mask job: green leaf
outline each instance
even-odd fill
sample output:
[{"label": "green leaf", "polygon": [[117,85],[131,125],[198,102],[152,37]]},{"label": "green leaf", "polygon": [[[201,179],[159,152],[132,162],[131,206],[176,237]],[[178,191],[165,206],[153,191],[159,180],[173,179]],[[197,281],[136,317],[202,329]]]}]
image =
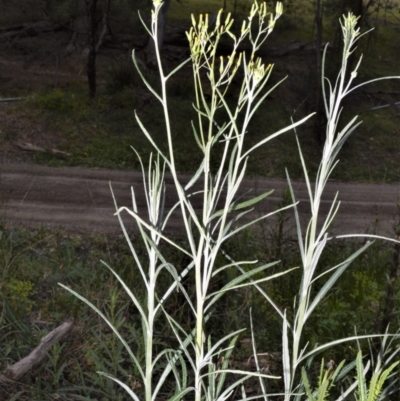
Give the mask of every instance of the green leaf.
[{"label": "green leaf", "polygon": [[364,368],[362,360],[362,354],[361,350],[357,353],[356,364],[357,379],[358,387],[358,392],[357,390],[358,397],[358,401],[366,401],[366,392],[367,394],[364,372]]},{"label": "green leaf", "polygon": [[371,242],[364,245],[364,246],[355,252],[344,261],[335,267],[335,271],[313,299],[312,303],[307,310],[305,316],[306,320],[311,314],[316,307],[322,300],[324,296],[325,296],[349,265],[373,243]]},{"label": "green leaf", "polygon": [[308,399],[307,401],[314,401],[315,399],[312,393],[312,391],[307,375],[306,371],[304,367],[303,366],[301,372],[302,378],[302,382],[304,386]]},{"label": "green leaf", "polygon": [[232,204],[227,210],[225,209],[220,210],[215,213],[210,217],[210,221],[215,218],[220,216],[228,212],[228,213],[242,209],[253,205],[259,202],[269,196],[274,192],[274,190],[270,190],[270,191],[264,193],[251,199],[245,201],[238,204]]},{"label": "green leaf", "polygon": [[[68,287],[60,283],[57,284],[69,292],[89,306],[93,310],[104,320],[124,346],[139,372],[141,376],[144,382],[144,373],[139,362],[128,344],[118,330],[102,312],[93,304],[85,298],[79,294]],[[144,317],[144,323],[147,324],[147,320],[142,309],[140,307],[139,311]]]},{"label": "green leaf", "polygon": [[195,391],[194,387],[189,387],[185,388],[181,391],[170,398],[169,397],[168,401],[180,401],[185,398],[184,397],[184,396],[191,392],[193,392]]}]

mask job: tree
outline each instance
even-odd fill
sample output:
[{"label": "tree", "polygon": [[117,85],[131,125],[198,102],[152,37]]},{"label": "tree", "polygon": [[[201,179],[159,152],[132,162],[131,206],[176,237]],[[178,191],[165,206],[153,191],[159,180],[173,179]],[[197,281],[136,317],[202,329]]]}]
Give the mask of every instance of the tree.
[{"label": "tree", "polygon": [[88,25],[89,29],[89,33],[88,48],[89,46],[87,65],[87,72],[89,88],[89,93],[91,98],[95,97],[96,91],[96,39],[97,23],[96,18],[97,4],[97,0],[85,0],[87,9]]},{"label": "tree", "polygon": [[102,31],[98,35],[98,27],[100,20],[98,13],[98,0],[85,0],[87,19],[87,38],[88,36],[87,45],[87,52],[88,56],[87,63],[87,73],[89,89],[89,94],[92,99],[95,96],[97,87],[96,78],[96,57],[105,35],[108,29],[108,22],[110,11],[111,0],[108,0],[105,10],[101,18],[103,22]]}]

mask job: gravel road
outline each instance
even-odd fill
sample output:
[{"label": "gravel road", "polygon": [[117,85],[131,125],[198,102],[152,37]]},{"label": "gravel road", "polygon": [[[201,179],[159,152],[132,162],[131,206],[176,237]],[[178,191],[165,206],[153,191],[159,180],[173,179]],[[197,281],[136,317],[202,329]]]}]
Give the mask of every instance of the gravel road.
[{"label": "gravel road", "polygon": [[[4,222],[28,225],[42,224],[53,227],[63,227],[68,230],[80,232],[111,232],[119,230],[119,224],[114,214],[115,210],[110,190],[111,184],[119,206],[128,206],[132,205],[130,187],[136,191],[139,211],[145,212],[145,200],[142,189],[142,177],[139,172],[81,168],[55,168],[29,164],[3,163],[1,167],[1,217]],[[323,198],[322,207],[323,213],[327,213],[331,201],[338,190],[341,204],[337,217],[331,230],[332,234],[362,233],[371,228],[375,220],[379,220],[378,233],[393,236],[393,226],[397,211],[396,201],[400,198],[400,185],[347,183],[332,181],[328,186]],[[287,185],[285,180],[258,178],[245,180],[240,191],[248,197],[273,189],[274,193],[253,212],[253,217],[262,212],[270,212],[276,208],[278,202],[282,200],[282,194]],[[297,181],[293,183],[302,215],[306,218],[309,207],[307,203],[307,194],[304,182]],[[171,207],[175,200],[171,177],[166,177],[166,207]],[[176,232],[180,227],[179,215],[175,215],[168,229]],[[201,197],[193,200],[196,209],[201,210]],[[182,182],[187,180],[188,176],[182,176]],[[126,215],[125,221],[133,220]]]}]

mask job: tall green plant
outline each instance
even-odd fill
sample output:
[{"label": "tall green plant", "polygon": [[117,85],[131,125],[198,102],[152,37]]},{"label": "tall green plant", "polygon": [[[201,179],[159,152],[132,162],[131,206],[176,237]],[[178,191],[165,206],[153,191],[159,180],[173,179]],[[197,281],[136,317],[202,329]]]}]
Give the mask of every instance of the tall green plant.
[{"label": "tall green plant", "polygon": [[[142,320],[145,363],[141,364],[119,331],[97,307],[70,289],[64,287],[88,304],[104,319],[125,347],[132,363],[139,374],[143,389],[143,400],[154,401],[173,381],[173,390],[169,390],[169,400],[191,399],[212,401],[229,399],[235,390],[242,387],[242,399],[250,399],[241,385],[251,376],[260,377],[264,400],[269,399],[262,378],[272,378],[265,374],[230,369],[229,360],[240,330],[214,340],[208,329],[208,321],[218,300],[229,291],[249,285],[255,286],[268,300],[283,319],[283,334],[284,400],[300,399],[303,391],[299,369],[311,357],[325,348],[337,344],[342,340],[309,351],[303,340],[304,326],[314,310],[352,260],[368,247],[368,243],[344,262],[317,276],[317,267],[320,256],[329,239],[328,229],[338,209],[337,197],[333,200],[331,210],[319,229],[321,197],[328,179],[336,163],[336,156],[346,138],[356,127],[355,118],[342,131],[337,132],[341,101],[348,92],[359,65],[351,75],[351,82],[345,82],[346,63],[356,41],[360,36],[355,27],[356,18],[350,15],[343,19],[344,48],[342,68],[334,87],[328,82],[329,96],[326,100],[326,112],[328,116],[327,137],[314,189],[312,186],[300,151],[309,193],[312,216],[304,234],[301,227],[294,192],[288,177],[293,203],[275,212],[294,207],[301,258],[303,275],[295,305],[294,322],[289,322],[285,311],[281,311],[259,284],[291,271],[268,275],[268,269],[279,261],[259,266],[258,261],[234,261],[223,250],[224,243],[233,236],[258,221],[268,218],[273,212],[252,220],[249,215],[252,206],[269,196],[273,191],[264,193],[249,200],[242,200],[239,190],[246,173],[247,161],[253,151],[278,136],[298,126],[311,116],[306,117],[268,136],[250,148],[246,148],[245,141],[250,122],[259,106],[277,85],[266,87],[273,67],[264,63],[255,54],[272,31],[282,12],[282,4],[278,2],[274,13],[269,13],[265,3],[254,2],[248,20],[244,21],[238,33],[234,33],[232,16],[219,13],[213,26],[207,16],[192,17],[192,26],[187,35],[191,57],[168,74],[164,70],[157,42],[157,19],[163,3],[159,0],[154,0],[151,25],[148,31],[155,44],[160,82],[160,90],[152,87],[139,67],[133,53],[133,61],[143,81],[158,101],[164,113],[167,151],[163,153],[161,145],[154,140],[150,127],[145,127],[136,113],[136,119],[157,155],[150,158],[148,168],[142,167],[148,215],[139,214],[134,190],[132,190],[132,209],[117,206],[117,215],[133,256],[133,260],[146,289],[146,297],[142,301],[112,268],[108,266],[132,301]],[[198,170],[188,182],[179,177],[175,161],[175,140],[171,123],[174,113],[168,102],[168,85],[170,78],[191,61],[195,89],[194,108],[197,114],[197,121],[192,123],[193,134],[202,157]],[[189,329],[166,309],[170,295],[176,290],[182,293],[195,322]],[[157,351],[155,346],[156,322],[162,317],[166,319],[178,343],[178,347]],[[121,218],[122,212],[127,212],[136,223],[147,252],[146,263],[140,258]],[[187,245],[182,245],[166,232],[172,214],[179,214]],[[243,70],[243,79],[237,103],[233,107],[226,101],[226,95],[239,69]],[[164,210],[166,173],[172,179],[178,201],[170,211]],[[162,251],[165,244],[180,252],[188,262],[184,268],[174,265]],[[217,57],[217,50],[223,36],[232,39],[232,53],[227,57]],[[241,273],[216,291],[212,284],[221,277],[226,280],[225,271],[234,267]],[[108,377],[122,386],[133,400],[139,400],[140,395],[121,380],[103,372]],[[181,282],[189,274],[193,274],[195,285],[195,297],[191,296]],[[172,282],[165,292],[161,294],[160,277],[166,273],[172,278]],[[316,296],[312,297],[312,286],[316,281],[327,277],[326,281]],[[239,53],[239,47],[246,38],[252,47],[247,54]],[[228,259],[225,265],[218,264],[217,257],[223,253]],[[222,145],[222,153],[216,162],[214,148]],[[195,209],[195,198],[201,199],[201,211]],[[229,373],[240,374],[227,383],[226,378]],[[205,87],[211,88],[211,93],[205,96]],[[260,272],[265,272],[264,278],[256,279]],[[253,269],[245,271],[244,266],[254,265]]]},{"label": "tall green plant", "polygon": [[[313,312],[352,261],[374,243],[369,241],[344,261],[333,267],[321,273],[317,271],[318,263],[324,249],[329,241],[333,239],[328,236],[328,230],[339,209],[340,204],[337,193],[330,206],[330,209],[326,217],[322,218],[320,210],[322,195],[331,174],[338,162],[337,157],[340,150],[348,137],[362,123],[357,121],[357,115],[339,131],[338,128],[341,115],[343,99],[356,88],[350,87],[357,74],[362,58],[358,62],[355,68],[350,75],[350,79],[346,81],[349,58],[354,51],[356,42],[363,36],[357,26],[357,17],[350,13],[342,18],[341,25],[344,45],[343,50],[341,68],[336,80],[333,84],[324,76],[327,46],[325,49],[323,59],[322,80],[323,94],[327,119],[326,138],[323,149],[322,157],[314,185],[310,181],[302,154],[299,141],[297,140],[308,192],[311,216],[304,234],[295,201],[295,195],[287,172],[287,178],[293,199],[296,220],[298,244],[302,262],[303,275],[295,305],[295,319],[290,326],[285,314],[283,321],[283,337],[285,396],[285,400],[289,400],[293,392],[299,388],[296,382],[298,380],[297,371],[300,365],[315,354],[329,345],[325,345],[311,351],[307,350],[308,344],[303,342],[303,332],[307,321]],[[317,294],[313,296],[313,287],[322,280],[322,285]],[[330,347],[350,339],[340,339],[329,344]],[[336,237],[356,237],[361,235],[348,235]],[[383,238],[378,236],[368,236],[375,238]],[[290,332],[291,342],[288,337]]]}]

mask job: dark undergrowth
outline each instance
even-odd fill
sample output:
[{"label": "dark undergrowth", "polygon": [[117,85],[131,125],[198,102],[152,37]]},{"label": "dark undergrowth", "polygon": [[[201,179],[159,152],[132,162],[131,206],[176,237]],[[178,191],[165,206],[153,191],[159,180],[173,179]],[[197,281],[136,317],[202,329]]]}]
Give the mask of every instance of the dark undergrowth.
[{"label": "dark undergrowth", "polygon": [[[123,379],[139,392],[141,384],[138,372],[134,371],[124,348],[106,324],[84,304],[60,288],[57,283],[62,282],[87,298],[106,314],[133,348],[139,360],[145,357],[139,317],[115,279],[99,260],[104,260],[119,273],[127,285],[139,295],[145,293],[123,236],[113,235],[72,235],[62,230],[13,228],[2,226],[0,233],[0,273],[1,277],[0,298],[2,312],[0,318],[0,371],[17,362],[30,353],[43,336],[63,322],[73,318],[74,324],[72,331],[62,343],[56,343],[41,362],[15,383],[1,386],[3,399],[41,401],[58,399],[65,400],[126,400],[126,394],[115,384],[95,372],[105,371]],[[357,259],[316,311],[305,333],[311,347],[339,338],[353,335],[356,328],[358,334],[384,332],[383,322],[389,317],[391,333],[400,329],[396,311],[400,303],[400,283],[397,275],[399,250],[391,244],[378,242]],[[281,324],[276,314],[256,289],[247,287],[231,294],[212,312],[209,335],[218,338],[250,324],[249,306],[252,311],[255,338],[259,353],[268,353],[269,357],[260,360],[261,365],[268,368],[272,374],[281,375]],[[234,239],[224,248],[235,260],[256,259],[264,263],[281,260],[273,269],[277,272],[299,265],[298,250],[286,234],[288,228],[283,220],[280,226],[263,225]],[[290,315],[294,294],[301,272],[295,270],[291,273],[264,284],[263,288],[280,308]],[[320,263],[321,273],[325,266],[333,266],[359,248],[359,243],[342,243],[338,241],[331,244]],[[182,294],[175,292],[165,307],[172,316],[190,327],[193,323]],[[248,360],[252,354],[249,330],[242,334],[232,362],[236,367],[248,369]],[[324,360],[353,360],[358,352],[357,344],[349,343],[329,350]],[[157,324],[156,344],[163,349],[177,345],[166,321],[161,316]],[[186,260],[170,249],[165,248],[164,253],[177,266],[186,267]],[[190,295],[195,292],[193,278],[189,276],[183,284]],[[257,384],[250,381],[247,386],[253,391],[257,391]],[[362,347],[368,352],[373,344],[363,343]],[[146,258],[146,252],[137,248],[140,257]],[[227,271],[228,280],[236,271]],[[392,271],[392,276],[382,274],[382,271]],[[165,288],[171,278],[165,277]],[[225,262],[221,256],[221,265]]]}]

